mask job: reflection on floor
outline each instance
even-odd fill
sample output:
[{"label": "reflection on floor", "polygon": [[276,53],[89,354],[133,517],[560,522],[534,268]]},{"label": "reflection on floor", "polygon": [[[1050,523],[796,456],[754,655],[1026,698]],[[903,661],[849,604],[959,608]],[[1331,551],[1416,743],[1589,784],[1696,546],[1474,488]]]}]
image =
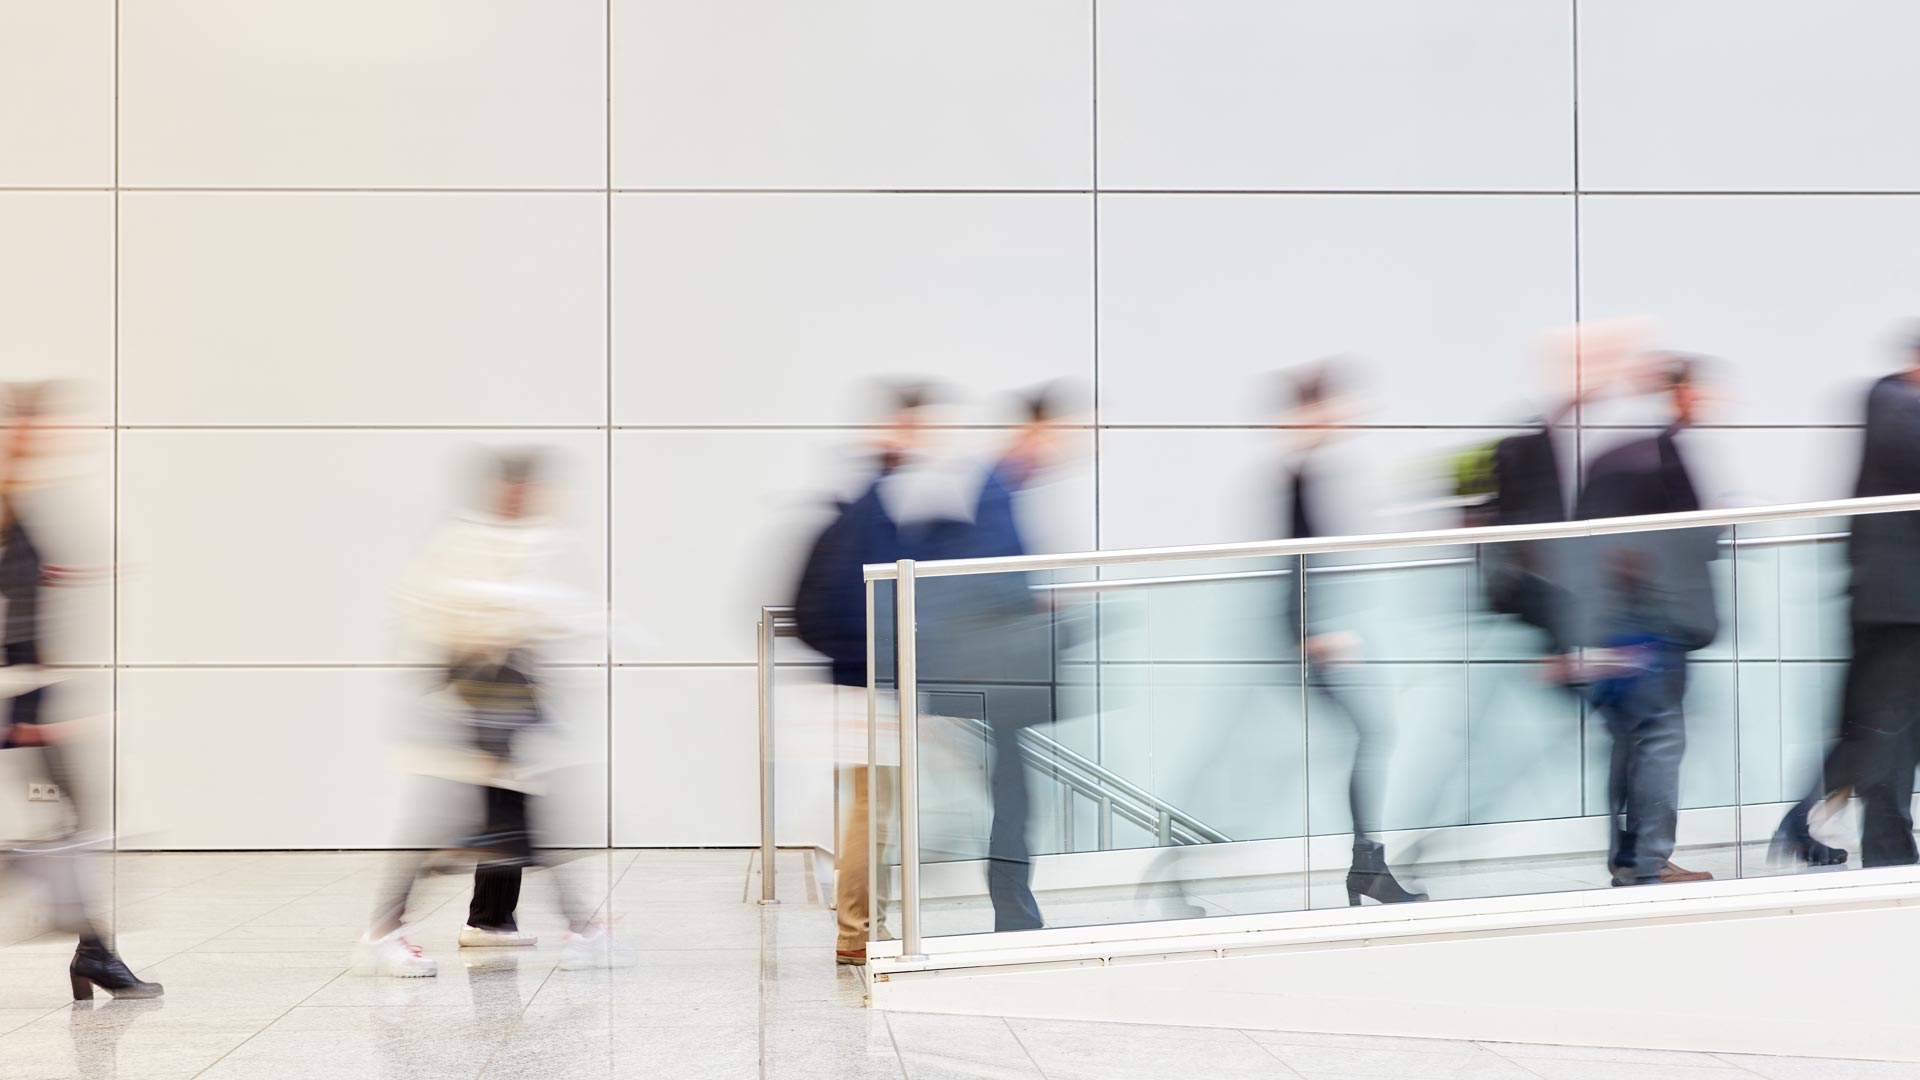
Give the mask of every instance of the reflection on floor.
[{"label": "reflection on floor", "polygon": [[544,938],[537,949],[461,951],[454,946],[469,886],[458,875],[429,879],[416,896],[417,943],[442,961],[437,980],[391,980],[348,974],[345,947],[359,929],[384,859],[365,853],[235,854],[129,854],[101,860],[97,873],[124,952],[142,976],[167,984],[164,1001],[70,1005],[64,969],[73,941],[38,931],[17,882],[0,901],[0,1076],[8,1080],[246,1078],[509,1078],[644,1077],[1063,1080],[1240,1077],[1291,1080],[1345,1077],[1610,1078],[1837,1080],[1920,1076],[1920,1066],[900,1014],[865,1011],[860,977],[831,961],[832,921],[800,856],[782,858],[780,907],[761,908],[745,895],[749,855],[728,851],[620,851],[588,853],[558,870],[603,895],[619,932],[639,951],[635,967],[576,973],[556,968],[558,927],[540,874],[528,881],[525,924]]}]

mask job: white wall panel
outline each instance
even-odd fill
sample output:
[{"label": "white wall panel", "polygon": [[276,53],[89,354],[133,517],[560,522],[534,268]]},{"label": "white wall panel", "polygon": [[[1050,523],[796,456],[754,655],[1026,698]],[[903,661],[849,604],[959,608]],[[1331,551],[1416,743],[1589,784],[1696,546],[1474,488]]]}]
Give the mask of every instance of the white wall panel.
[{"label": "white wall panel", "polygon": [[1571,196],[1154,196],[1102,196],[1100,218],[1100,387],[1103,422],[1270,422],[1275,397],[1268,373],[1332,354],[1352,355],[1365,363],[1366,422],[1514,422],[1528,415],[1527,393],[1552,385],[1571,386],[1571,371],[1549,371],[1541,331],[1573,320],[1573,212]]},{"label": "white wall panel", "polygon": [[[622,631],[615,644],[616,661],[751,662],[755,655],[753,627],[762,605],[790,604],[805,551],[830,515],[830,499],[855,496],[871,476],[857,433],[812,431],[620,431],[614,436],[614,603]],[[1047,485],[1024,494],[1018,506],[1033,550],[1082,550],[1092,546],[1091,434],[1068,440],[1068,457]],[[930,451],[944,460],[954,512],[970,514],[982,470],[1006,432],[971,430],[945,432]]]},{"label": "white wall panel", "polygon": [[[386,661],[408,656],[395,617],[395,591],[432,530],[478,485],[475,457],[487,445],[552,448],[553,509],[570,531],[571,546],[554,571],[563,580],[599,597],[605,591],[605,435],[596,432],[152,431],[123,432],[120,447],[121,557],[128,565],[120,590],[120,657],[123,662],[269,663]],[[581,640],[553,650],[556,659],[592,660],[606,656],[603,642]]]},{"label": "white wall panel", "polygon": [[881,0],[828,0],[800,5],[768,0],[718,4],[694,0],[613,0],[614,181],[618,187],[791,188],[1087,188],[1092,180],[1092,6],[1087,0],[978,0],[963,4],[899,4]]},{"label": "white wall panel", "polygon": [[0,185],[109,186],[114,183],[114,47],[115,3],[110,0],[0,0],[0,149]]},{"label": "white wall panel", "polygon": [[605,204],[599,196],[538,194],[137,193],[124,196],[121,215],[121,404],[123,421],[138,423],[506,423],[603,423],[605,418]]},{"label": "white wall panel", "polygon": [[1565,190],[1572,179],[1572,49],[1570,4],[1538,0],[1397,0],[1359,4],[1338,0],[1310,0],[1281,4],[1255,0],[1104,0],[1099,6],[1099,184],[1111,189]]},{"label": "white wall panel", "polygon": [[1580,215],[1582,314],[1597,318],[1642,314],[1656,317],[1661,344],[1723,358],[1715,417],[1726,423],[1859,423],[1865,382],[1897,367],[1920,284],[1920,199],[1901,197],[1778,197],[1585,197]]},{"label": "white wall panel", "polygon": [[[397,838],[399,795],[386,738],[417,712],[419,672],[369,666],[423,658],[398,629],[393,596],[407,567],[471,481],[469,451],[494,444],[559,446],[560,507],[575,540],[559,574],[613,606],[618,639],[569,642],[550,681],[565,727],[530,741],[530,753],[573,766],[548,814],[558,843],[753,844],[758,834],[751,627],[761,604],[785,602],[829,496],[857,486],[870,377],[927,375],[958,392],[936,415],[953,510],[964,510],[1010,416],[1004,392],[1061,376],[1099,387],[1101,431],[1078,434],[1056,484],[1021,497],[1031,548],[1047,551],[1270,538],[1280,531],[1284,434],[1250,427],[1273,420],[1270,373],[1331,354],[1355,356],[1365,391],[1354,429],[1321,452],[1322,529],[1356,534],[1449,525],[1450,458],[1511,430],[1572,377],[1541,332],[1582,316],[1654,315],[1658,344],[1720,356],[1706,426],[1681,436],[1706,501],[1725,506],[1848,494],[1864,383],[1892,366],[1920,277],[1920,196],[1920,168],[1898,133],[1914,102],[1900,51],[1920,16],[1898,0],[1839,0],[1816,10],[1778,0],[1372,0],[991,0],[922,6],[867,0],[339,0],[0,0],[0,377],[77,380],[67,481],[23,502],[58,562],[121,569],[118,580],[48,594],[48,658],[81,665],[119,661],[119,807],[129,847],[387,846]],[[1380,576],[1358,633],[1394,670],[1404,716],[1438,716],[1430,752],[1474,757],[1476,781],[1431,807],[1396,794],[1396,821],[1565,814],[1583,762],[1568,729],[1513,734],[1566,705],[1457,682],[1444,666],[1465,651],[1470,576],[1441,569]],[[1264,606],[1241,590],[1103,599],[1104,655],[1205,662],[1260,655]],[[1230,680],[1137,694],[1109,670],[1105,743],[1070,723],[1059,734],[1175,787],[1201,775],[1216,738],[1151,748],[1128,725],[1216,706],[1225,732],[1259,695]],[[1749,558],[1741,638],[1751,657],[1839,656],[1833,584],[1816,573],[1758,592]],[[791,761],[784,839],[827,841],[831,774],[824,762]],[[1783,778],[1818,755],[1785,712],[1759,704],[1748,766]],[[1688,797],[1710,798],[1725,777],[1728,686],[1703,711]],[[1662,411],[1646,398],[1585,408],[1587,457]],[[61,714],[108,714],[113,680],[90,671],[60,691]],[[1331,772],[1313,812],[1339,828],[1342,787]],[[1228,810],[1271,832],[1270,805],[1234,796]],[[1748,693],[1787,692],[1786,676],[1755,667]],[[1532,655],[1517,631],[1490,654]]]},{"label": "white wall panel", "polygon": [[[1188,545],[1276,539],[1284,528],[1284,472],[1290,452],[1286,432],[1247,429],[1119,430],[1101,434],[1100,546],[1107,549]],[[1458,514],[1432,504],[1451,491],[1451,456],[1511,434],[1510,428],[1355,430],[1316,452],[1323,533],[1345,535],[1458,526]]]},{"label": "white wall panel", "polygon": [[[1695,476],[1696,491],[1708,505],[1727,507],[1789,503],[1852,497],[1860,456],[1860,433],[1852,429],[1702,429],[1681,432],[1676,441]],[[1590,432],[1589,445],[1601,446],[1621,432]]]},{"label": "white wall panel", "polygon": [[130,185],[313,187],[602,187],[605,182],[605,5],[598,0],[339,0],[321,5],[295,0],[146,0],[121,6],[121,61],[124,83],[120,119],[122,182]]},{"label": "white wall panel", "polygon": [[697,668],[617,668],[614,673],[613,728],[613,843],[617,846],[749,846],[759,844],[759,778],[755,672],[750,666]]},{"label": "white wall panel", "polygon": [[[374,848],[421,842],[422,815],[409,811],[421,789],[408,772],[420,759],[407,753],[408,739],[432,724],[423,694],[432,676],[417,670],[196,669],[123,671],[120,676],[119,759],[119,822],[123,849]],[[569,753],[555,753],[550,761],[605,760],[605,670],[571,669],[552,673],[550,703]],[[570,845],[602,845],[606,833],[605,770],[590,767],[550,804],[543,804],[555,842]]]},{"label": "white wall panel", "polygon": [[865,421],[853,396],[863,376],[926,374],[981,394],[1062,376],[1090,379],[1092,371],[1092,210],[1088,197],[1059,195],[869,195],[627,195],[614,198],[615,416],[620,423],[742,424]]},{"label": "white wall panel", "polygon": [[1595,190],[1862,191],[1920,189],[1920,150],[1901,134],[1920,105],[1920,89],[1909,76],[1909,43],[1920,30],[1920,8],[1903,0],[1842,0],[1810,6],[1786,0],[1590,0],[1579,5],[1579,163],[1582,187]]},{"label": "white wall panel", "polygon": [[75,404],[81,420],[100,423],[111,419],[114,335],[114,195],[104,192],[0,192],[0,371],[0,379],[49,378],[80,380]]}]

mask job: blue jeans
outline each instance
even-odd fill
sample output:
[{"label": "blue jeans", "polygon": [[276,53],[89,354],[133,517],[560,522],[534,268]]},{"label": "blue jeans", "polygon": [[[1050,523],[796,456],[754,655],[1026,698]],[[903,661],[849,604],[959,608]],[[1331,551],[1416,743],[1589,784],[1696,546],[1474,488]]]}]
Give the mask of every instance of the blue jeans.
[{"label": "blue jeans", "polygon": [[1019,728],[1010,724],[993,726],[993,758],[990,775],[992,816],[988,854],[988,885],[995,916],[995,932],[1038,929],[1044,924],[1031,889],[1032,866],[1028,837],[1030,795],[1025,764],[1019,748]]},{"label": "blue jeans", "polygon": [[1609,782],[1609,803],[1614,832],[1609,862],[1618,880],[1638,883],[1655,882],[1671,857],[1676,839],[1680,768],[1687,741],[1683,705],[1686,681],[1686,655],[1676,650],[1666,664],[1626,681],[1601,709],[1613,741]]}]

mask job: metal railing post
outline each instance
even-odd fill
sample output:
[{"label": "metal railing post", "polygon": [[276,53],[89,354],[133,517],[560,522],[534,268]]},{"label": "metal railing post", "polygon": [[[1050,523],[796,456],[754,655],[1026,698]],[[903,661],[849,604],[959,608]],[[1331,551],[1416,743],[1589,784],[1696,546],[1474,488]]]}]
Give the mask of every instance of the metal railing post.
[{"label": "metal railing post", "polygon": [[908,558],[896,562],[898,577],[895,588],[896,680],[900,729],[899,782],[900,786],[902,898],[901,902],[902,960],[923,960],[920,901],[921,897],[917,757],[918,711],[915,588],[915,561]]},{"label": "metal railing post", "polygon": [[776,897],[777,859],[775,798],[774,686],[776,652],[776,617],[772,609],[763,606],[757,628],[758,690],[761,822],[761,862],[762,884],[760,905],[773,905],[779,902]]}]

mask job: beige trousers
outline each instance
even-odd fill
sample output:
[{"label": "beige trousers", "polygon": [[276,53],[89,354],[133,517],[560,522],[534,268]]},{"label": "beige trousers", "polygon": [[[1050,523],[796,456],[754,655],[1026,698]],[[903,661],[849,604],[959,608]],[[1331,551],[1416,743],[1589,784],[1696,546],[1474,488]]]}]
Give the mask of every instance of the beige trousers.
[{"label": "beige trousers", "polygon": [[[843,766],[841,783],[851,794],[841,833],[836,870],[835,904],[838,927],[837,950],[844,952],[864,951],[869,941],[887,937],[884,920],[892,866],[885,854],[892,844],[895,821],[895,793],[898,780],[898,766],[877,766],[873,771],[878,792],[869,792],[869,770],[864,766]],[[872,870],[871,859],[874,848],[881,850],[883,861],[879,875],[878,915],[870,919]],[[870,820],[874,826],[870,836]]]}]

